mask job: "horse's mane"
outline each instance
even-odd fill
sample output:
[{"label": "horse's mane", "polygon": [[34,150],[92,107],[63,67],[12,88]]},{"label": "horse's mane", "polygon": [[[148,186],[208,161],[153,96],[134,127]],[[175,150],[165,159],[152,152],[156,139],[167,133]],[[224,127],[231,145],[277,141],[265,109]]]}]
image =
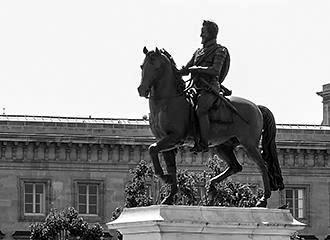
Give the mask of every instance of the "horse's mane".
[{"label": "horse's mane", "polygon": [[166,56],[170,63],[173,71],[174,73],[175,78],[177,82],[177,91],[181,94],[182,92],[183,94],[186,87],[185,85],[185,81],[183,80],[181,75],[173,58],[169,52],[167,52],[164,48],[160,50],[161,53]]}]

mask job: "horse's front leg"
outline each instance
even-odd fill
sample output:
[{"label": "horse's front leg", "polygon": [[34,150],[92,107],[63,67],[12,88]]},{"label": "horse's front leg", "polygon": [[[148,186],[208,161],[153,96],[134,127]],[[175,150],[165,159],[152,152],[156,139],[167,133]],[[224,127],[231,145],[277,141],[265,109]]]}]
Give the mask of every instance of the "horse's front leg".
[{"label": "horse's front leg", "polygon": [[[166,204],[170,205],[173,204],[173,198],[177,191],[176,177],[175,154],[176,153],[175,146],[178,142],[180,138],[176,135],[169,135],[155,143],[149,146],[149,153],[151,157],[153,163],[155,174],[160,177],[163,181],[171,186],[170,195],[165,198],[161,203]],[[158,155],[162,150],[163,152],[164,159],[166,163],[168,174],[164,176],[164,173],[159,161],[159,157]]]},{"label": "horse's front leg", "polygon": [[167,174],[164,174],[162,178],[163,181],[170,186],[170,190],[169,194],[165,197],[161,203],[162,204],[172,205],[174,201],[174,197],[175,195],[178,191],[176,173],[176,163],[175,159],[177,151],[177,149],[176,148],[171,150],[163,152],[162,153],[166,164]]},{"label": "horse's front leg", "polygon": [[160,150],[158,150],[158,143],[154,143],[149,146],[149,152],[154,168],[154,174],[159,177],[161,178],[164,174],[164,173],[159,160],[158,154]]}]

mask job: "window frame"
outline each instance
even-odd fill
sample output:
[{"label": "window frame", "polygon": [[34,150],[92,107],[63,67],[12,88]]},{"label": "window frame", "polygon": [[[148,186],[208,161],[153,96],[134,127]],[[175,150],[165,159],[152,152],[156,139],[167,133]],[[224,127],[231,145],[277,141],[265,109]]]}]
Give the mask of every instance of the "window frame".
[{"label": "window frame", "polygon": [[[46,184],[44,183],[39,183],[25,182],[24,185],[23,194],[24,210],[24,214],[25,216],[29,216],[44,215],[43,212],[46,212],[45,206],[46,200]],[[27,203],[26,200],[26,185],[32,185],[32,213],[27,213],[25,208]],[[37,191],[37,185],[43,186],[42,187],[42,193],[43,195],[41,199],[40,204],[39,211],[41,212],[36,212],[37,202],[37,200],[36,195],[38,194]]]},{"label": "window frame", "polygon": [[[75,179],[73,182],[73,192],[72,190],[73,198],[73,204],[76,210],[78,211],[79,215],[84,217],[84,219],[95,221],[102,221],[104,217],[104,197],[105,193],[104,188],[104,180],[99,180],[91,179],[87,180],[83,179]],[[85,185],[96,185],[97,187],[97,207],[96,205],[97,212],[98,213],[94,214],[79,213],[79,186],[80,184]]]},{"label": "window frame", "polygon": [[[41,221],[48,215],[50,211],[51,199],[52,199],[51,194],[51,181],[50,179],[42,178],[23,178],[19,177],[18,179],[19,183],[19,217],[18,221]],[[25,213],[25,184],[33,184],[34,187],[36,183],[37,184],[43,184],[44,195],[43,200],[44,202],[43,213]]]},{"label": "window frame", "polygon": [[281,193],[280,198],[281,204],[285,204],[287,203],[286,198],[286,190],[303,190],[303,218],[299,218],[293,215],[292,213],[292,215],[295,219],[304,223],[308,224],[310,220],[310,185],[306,184],[286,184],[285,187]]}]

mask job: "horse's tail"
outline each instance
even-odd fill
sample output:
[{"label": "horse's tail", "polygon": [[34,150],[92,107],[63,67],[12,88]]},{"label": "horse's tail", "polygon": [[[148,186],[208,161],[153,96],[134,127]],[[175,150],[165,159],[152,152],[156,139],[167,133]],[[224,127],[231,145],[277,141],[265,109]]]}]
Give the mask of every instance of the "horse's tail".
[{"label": "horse's tail", "polygon": [[261,154],[267,165],[268,169],[268,173],[270,181],[271,190],[273,191],[280,190],[284,189],[284,185],[281,171],[277,155],[276,144],[275,140],[276,134],[276,125],[274,117],[271,111],[266,107],[259,105],[259,108],[262,114],[263,118],[263,122],[262,145],[262,150]]}]

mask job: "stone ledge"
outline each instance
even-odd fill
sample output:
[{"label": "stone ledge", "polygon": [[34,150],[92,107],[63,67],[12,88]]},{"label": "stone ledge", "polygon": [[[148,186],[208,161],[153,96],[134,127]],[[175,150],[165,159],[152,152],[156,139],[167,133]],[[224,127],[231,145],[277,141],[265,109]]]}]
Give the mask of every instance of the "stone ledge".
[{"label": "stone ledge", "polygon": [[294,233],[295,231],[303,229],[305,225],[295,220],[288,210],[257,208],[242,208],[220,207],[184,206],[153,205],[155,206],[125,209],[119,218],[114,221],[107,224],[109,229],[118,229],[124,236],[124,240],[129,240],[133,239],[138,240],[158,240],[176,239],[185,240],[191,239],[208,240],[216,239],[218,240],[227,239],[267,239],[271,240],[284,239],[289,239],[290,234]]}]

